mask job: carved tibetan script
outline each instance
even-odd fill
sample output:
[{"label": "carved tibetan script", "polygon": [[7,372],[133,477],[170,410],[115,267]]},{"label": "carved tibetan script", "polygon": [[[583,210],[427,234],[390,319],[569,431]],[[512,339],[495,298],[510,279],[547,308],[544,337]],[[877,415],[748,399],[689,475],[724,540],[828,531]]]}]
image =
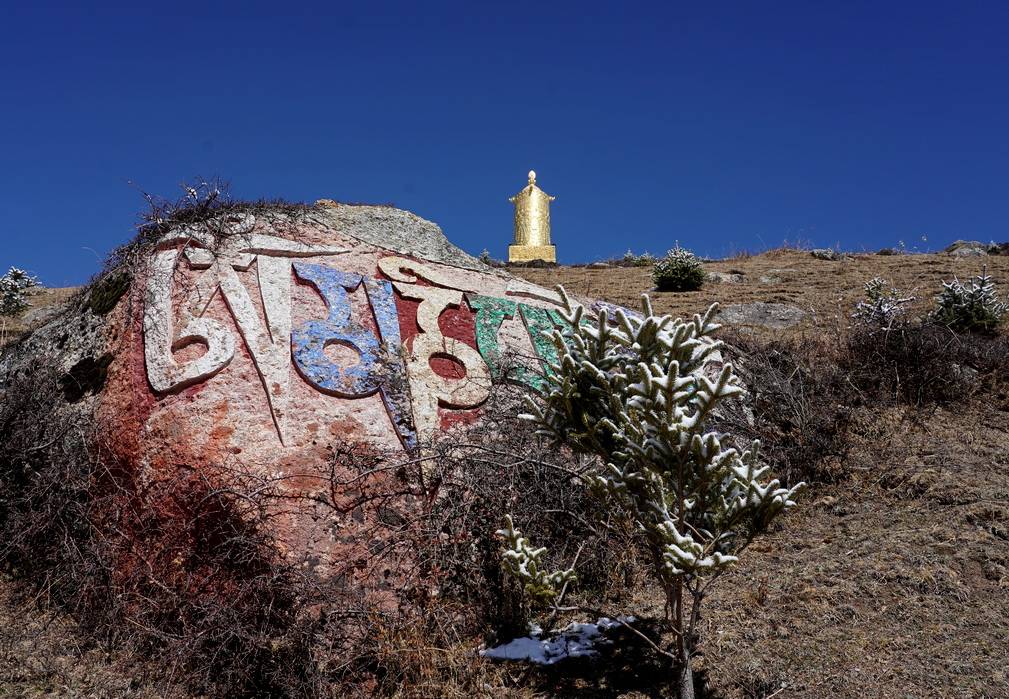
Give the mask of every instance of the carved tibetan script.
[{"label": "carved tibetan script", "polygon": [[[372,276],[343,270],[311,259],[343,255],[347,249],[305,244],[273,236],[249,233],[233,236],[212,253],[192,230],[164,239],[152,262],[144,314],[144,352],[148,381],[155,394],[169,394],[212,379],[230,365],[239,342],[244,343],[259,375],[279,441],[286,441],[286,412],[292,365],[301,378],[320,393],[349,400],[379,394],[402,445],[412,451],[439,429],[439,410],[473,410],[487,401],[493,380],[505,378],[539,391],[545,387],[544,373],[558,357],[548,333],[563,322],[558,310],[479,293],[479,274],[396,256],[380,258]],[[520,320],[539,361],[511,364],[498,334],[506,320]],[[326,315],[292,325],[292,288],[297,283],[309,286],[325,303]],[[465,314],[472,324],[476,347],[443,332],[439,321],[448,310]],[[553,292],[513,279],[506,294],[556,304],[560,301]],[[223,300],[233,323],[225,323],[206,314],[216,296]],[[175,354],[194,342],[205,346],[205,353],[189,361],[178,361]],[[351,294],[365,297],[371,317],[354,317]],[[350,349],[352,358],[341,360],[325,349],[334,344]],[[251,289],[239,274],[254,269],[256,288]],[[439,373],[434,367],[439,360],[459,370]],[[400,335],[403,321],[416,331],[406,340]],[[191,275],[179,274],[187,266]]]}]

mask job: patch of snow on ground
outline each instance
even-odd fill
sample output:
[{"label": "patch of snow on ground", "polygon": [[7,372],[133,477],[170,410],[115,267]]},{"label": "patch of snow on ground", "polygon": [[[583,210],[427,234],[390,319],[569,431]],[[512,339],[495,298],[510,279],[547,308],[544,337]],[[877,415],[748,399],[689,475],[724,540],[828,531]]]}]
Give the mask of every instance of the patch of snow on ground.
[{"label": "patch of snow on ground", "polygon": [[496,660],[524,661],[542,665],[551,665],[567,658],[588,657],[598,657],[598,647],[613,644],[603,633],[608,630],[636,620],[633,616],[620,616],[616,621],[603,616],[595,623],[572,623],[552,638],[542,639],[542,630],[535,625],[531,627],[529,636],[517,638],[505,644],[479,651],[481,656]]}]

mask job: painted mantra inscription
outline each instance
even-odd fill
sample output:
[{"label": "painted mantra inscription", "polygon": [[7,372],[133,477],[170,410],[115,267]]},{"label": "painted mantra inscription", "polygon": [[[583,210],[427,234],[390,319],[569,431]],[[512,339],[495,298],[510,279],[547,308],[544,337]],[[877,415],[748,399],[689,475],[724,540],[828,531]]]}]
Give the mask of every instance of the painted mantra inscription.
[{"label": "painted mantra inscription", "polygon": [[[291,364],[307,383],[324,394],[351,399],[379,394],[402,445],[411,452],[440,429],[439,408],[462,410],[478,408],[487,400],[493,380],[510,380],[540,391],[546,386],[542,372],[527,364],[512,365],[498,338],[504,321],[520,319],[545,372],[557,358],[556,350],[546,333],[563,322],[558,311],[509,299],[483,295],[473,287],[475,275],[395,256],[378,260],[379,277],[344,271],[306,258],[339,255],[348,250],[299,243],[276,237],[252,234],[237,236],[215,254],[190,244],[203,242],[190,231],[165,240],[153,260],[144,315],[144,350],[148,379],[155,394],[169,394],[212,378],[232,363],[240,334],[259,375],[279,440],[285,442],[286,410]],[[292,282],[296,280],[314,289],[326,304],[326,317],[308,320],[292,328]],[[438,320],[450,309],[468,319],[474,330],[476,347],[442,333]],[[513,279],[505,293],[558,304],[559,299],[550,291]],[[173,303],[173,279],[182,260],[198,273],[180,304]],[[215,296],[220,295],[234,321],[234,330],[205,314]],[[249,270],[255,261],[262,315],[238,272]],[[206,346],[206,353],[190,362],[178,362],[174,354],[194,342]],[[371,317],[355,319],[350,296],[362,289]],[[341,361],[325,351],[334,344],[351,349],[356,356]],[[403,341],[400,322],[403,315],[410,315],[417,332]],[[437,372],[431,364],[439,361],[455,370]]]}]

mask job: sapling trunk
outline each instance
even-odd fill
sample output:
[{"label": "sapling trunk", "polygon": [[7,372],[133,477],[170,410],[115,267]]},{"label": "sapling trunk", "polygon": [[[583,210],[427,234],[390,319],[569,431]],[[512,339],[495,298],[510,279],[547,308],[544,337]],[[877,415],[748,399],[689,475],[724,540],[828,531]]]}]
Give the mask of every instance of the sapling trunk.
[{"label": "sapling trunk", "polygon": [[667,601],[667,607],[671,612],[671,624],[676,635],[676,651],[673,669],[680,699],[694,699],[692,671],[690,664],[691,654],[690,641],[685,619],[683,599],[683,584],[682,577],[678,577],[671,590],[667,586],[667,595],[671,594],[672,598]]},{"label": "sapling trunk", "polygon": [[689,658],[686,657],[681,660],[681,664],[678,676],[678,685],[679,699],[694,699],[694,691],[692,673]]}]

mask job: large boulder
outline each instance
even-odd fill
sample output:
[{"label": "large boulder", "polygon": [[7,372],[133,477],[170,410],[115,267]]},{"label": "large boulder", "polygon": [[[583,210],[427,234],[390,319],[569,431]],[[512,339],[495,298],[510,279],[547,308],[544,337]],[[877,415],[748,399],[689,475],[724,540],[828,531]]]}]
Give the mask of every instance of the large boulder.
[{"label": "large boulder", "polygon": [[[270,491],[280,551],[314,568],[359,568],[372,551],[351,535],[367,528],[369,518],[392,515],[355,507],[344,513],[334,483],[359,496],[358,475],[334,461],[334,445],[351,442],[406,461],[420,457],[431,444],[480,419],[496,379],[507,380],[527,391],[539,390],[555,349],[542,335],[560,322],[558,294],[483,264],[450,243],[435,224],[396,208],[342,205],[324,201],[313,207],[237,209],[204,221],[158,229],[118,255],[120,262],[61,313],[8,352],[0,363],[0,391],[14,374],[44,362],[62,374],[64,406],[97,424],[102,452],[143,487],[177,478],[180,471],[215,474],[213,487],[232,488],[229,478]],[[319,514],[326,508],[341,513],[336,522]]]},{"label": "large boulder", "polygon": [[988,246],[979,241],[969,240],[956,240],[944,249],[944,252],[953,256],[962,257],[984,256],[988,254]]}]

